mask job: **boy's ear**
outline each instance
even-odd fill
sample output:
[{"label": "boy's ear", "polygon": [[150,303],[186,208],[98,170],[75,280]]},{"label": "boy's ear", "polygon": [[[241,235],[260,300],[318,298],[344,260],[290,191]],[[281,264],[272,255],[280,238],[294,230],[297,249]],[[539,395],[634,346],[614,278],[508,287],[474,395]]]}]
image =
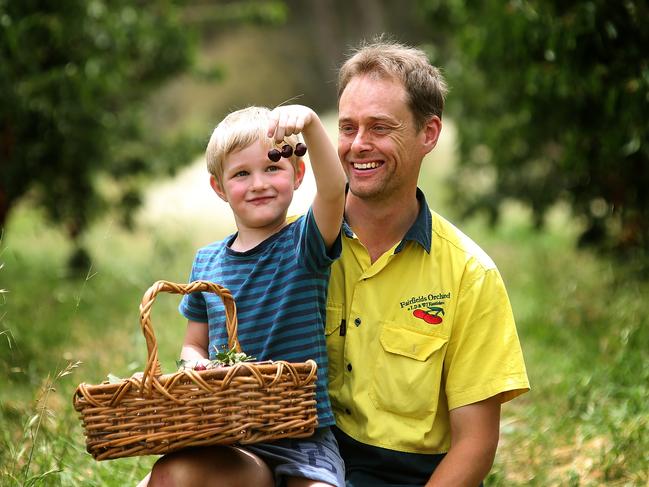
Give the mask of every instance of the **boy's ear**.
[{"label": "boy's ear", "polygon": [[210,174],[210,184],[215,193],[224,201],[227,202],[227,197],[221,186],[214,176]]},{"label": "boy's ear", "polygon": [[295,173],[294,186],[294,190],[297,190],[301,184],[305,175],[305,164],[303,160],[304,159],[299,159]]}]

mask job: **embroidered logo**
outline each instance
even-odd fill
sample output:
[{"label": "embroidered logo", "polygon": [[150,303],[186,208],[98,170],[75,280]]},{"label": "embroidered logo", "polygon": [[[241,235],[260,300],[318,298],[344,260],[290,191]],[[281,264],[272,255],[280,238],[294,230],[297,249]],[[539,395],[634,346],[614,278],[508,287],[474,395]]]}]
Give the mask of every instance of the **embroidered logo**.
[{"label": "embroidered logo", "polygon": [[405,308],[409,311],[412,311],[413,316],[424,321],[429,324],[434,325],[442,324],[445,312],[444,310],[445,300],[451,297],[450,292],[442,293],[425,295],[413,297],[400,303],[401,308]]},{"label": "embroidered logo", "polygon": [[414,316],[423,320],[429,324],[438,324],[442,323],[443,319],[444,312],[443,308],[436,306],[430,306],[425,309],[418,308],[413,311]]}]

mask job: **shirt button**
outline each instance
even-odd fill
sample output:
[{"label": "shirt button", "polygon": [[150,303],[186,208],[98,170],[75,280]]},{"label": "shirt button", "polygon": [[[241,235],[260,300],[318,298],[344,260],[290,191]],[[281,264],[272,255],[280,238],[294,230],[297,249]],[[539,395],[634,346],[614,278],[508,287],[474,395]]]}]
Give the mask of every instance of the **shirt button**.
[{"label": "shirt button", "polygon": [[351,415],[351,413],[350,409],[346,408],[345,410],[346,414]]},{"label": "shirt button", "polygon": [[355,325],[358,326],[361,324],[361,319],[357,317],[354,321]]},{"label": "shirt button", "polygon": [[351,372],[352,370],[352,365],[350,364],[347,365],[347,370]]}]

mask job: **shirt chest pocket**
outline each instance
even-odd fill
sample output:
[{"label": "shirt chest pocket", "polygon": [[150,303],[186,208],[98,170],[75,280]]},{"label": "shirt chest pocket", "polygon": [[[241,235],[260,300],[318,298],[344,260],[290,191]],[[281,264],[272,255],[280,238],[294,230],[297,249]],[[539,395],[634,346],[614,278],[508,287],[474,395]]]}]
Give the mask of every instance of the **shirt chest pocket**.
[{"label": "shirt chest pocket", "polygon": [[444,355],[448,338],[428,335],[385,322],[381,331],[379,352],[375,364],[373,379],[370,395],[375,407],[401,415],[419,417],[433,414],[437,408],[442,377]]}]

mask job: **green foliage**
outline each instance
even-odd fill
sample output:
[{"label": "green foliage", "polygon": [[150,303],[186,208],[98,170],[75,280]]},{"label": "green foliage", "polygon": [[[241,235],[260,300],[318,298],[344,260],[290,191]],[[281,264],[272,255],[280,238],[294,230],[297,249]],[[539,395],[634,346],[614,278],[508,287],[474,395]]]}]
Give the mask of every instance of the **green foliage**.
[{"label": "green foliage", "polygon": [[[501,268],[512,302],[533,390],[503,406],[502,431],[497,459],[486,485],[493,487],[566,485],[595,486],[646,485],[647,477],[645,456],[649,446],[646,400],[649,394],[649,301],[649,283],[629,279],[629,270],[598,259],[591,253],[573,248],[575,234],[569,218],[552,216],[544,233],[533,231],[524,214],[507,208],[502,225],[492,232],[477,218],[462,226],[470,236],[480,242]],[[0,319],[0,425],[0,476],[3,485],[110,486],[136,485],[155,460],[155,456],[96,462],[86,452],[79,419],[70,400],[78,382],[101,383],[110,370],[122,378],[143,370],[147,349],[138,321],[138,306],[145,290],[158,279],[185,281],[197,243],[189,239],[203,229],[175,233],[171,225],[126,232],[105,222],[92,227],[87,238],[93,261],[84,279],[64,279],[65,257],[71,244],[38,213],[20,206],[11,224],[12,239],[0,242]],[[173,371],[186,325],[176,309],[180,296],[158,295],[152,317],[164,373]],[[440,187],[432,185],[426,196],[433,197]]]},{"label": "green foliage", "polygon": [[502,437],[496,464],[486,486],[532,485],[536,486],[557,485],[605,486],[612,485],[645,485],[648,479],[644,465],[649,439],[645,433],[649,424],[646,402],[649,392],[649,304],[644,297],[649,291],[649,283],[630,278],[634,270],[598,259],[592,253],[570,249],[575,239],[566,232],[572,227],[568,218],[550,219],[547,231],[540,233],[512,221],[510,213],[496,234],[481,235],[479,239],[499,264],[509,291],[516,317],[532,388],[531,392],[503,406]]},{"label": "green foliage", "polygon": [[649,125],[646,118],[649,101],[649,33],[649,8],[646,2],[631,0],[616,2],[604,0],[551,1],[529,0],[491,0],[482,2],[422,0],[421,5],[436,36],[448,34],[450,41],[436,61],[446,68],[451,87],[448,106],[458,125],[461,170],[457,172],[455,199],[467,213],[485,209],[495,223],[506,200],[515,199],[531,207],[537,225],[541,226],[549,209],[558,202],[568,203],[585,228],[580,241],[626,253],[645,252],[649,247],[649,193],[645,189],[649,183]]},{"label": "green foliage", "polygon": [[[181,21],[176,1],[154,0],[141,9],[130,0],[66,0],[58,2],[27,0],[18,2],[0,0],[0,90],[3,94],[0,106],[0,150],[3,162],[0,166],[0,226],[4,227],[11,208],[28,193],[35,203],[45,209],[48,218],[63,225],[72,239],[78,238],[91,220],[111,206],[122,208],[125,223],[140,200],[138,177],[171,171],[186,160],[188,147],[194,155],[198,146],[185,136],[178,140],[156,141],[153,134],[146,132],[142,122],[143,106],[155,88],[174,75],[187,69],[192,64],[194,41],[191,31]],[[182,159],[172,149],[183,146]],[[77,254],[82,267],[88,260]]]},{"label": "green foliage", "polygon": [[[138,306],[145,290],[160,277],[179,282],[185,281],[195,245],[182,236],[175,237],[155,229],[129,233],[107,222],[89,232],[86,239],[94,260],[83,279],[66,278],[66,260],[71,244],[63,234],[45,221],[42,213],[26,210],[20,204],[9,228],[14,238],[0,242],[0,286],[5,292],[0,297],[0,425],[0,484],[10,486],[40,485],[45,486],[110,486],[135,485],[154,461],[153,457],[97,463],[85,451],[80,420],[71,406],[72,393],[80,382],[99,384],[111,369],[123,378],[143,369],[146,359],[146,345],[138,320]],[[186,323],[177,312],[178,296],[162,295],[157,298],[152,315],[164,373],[174,371],[173,360],[177,357]]]}]

